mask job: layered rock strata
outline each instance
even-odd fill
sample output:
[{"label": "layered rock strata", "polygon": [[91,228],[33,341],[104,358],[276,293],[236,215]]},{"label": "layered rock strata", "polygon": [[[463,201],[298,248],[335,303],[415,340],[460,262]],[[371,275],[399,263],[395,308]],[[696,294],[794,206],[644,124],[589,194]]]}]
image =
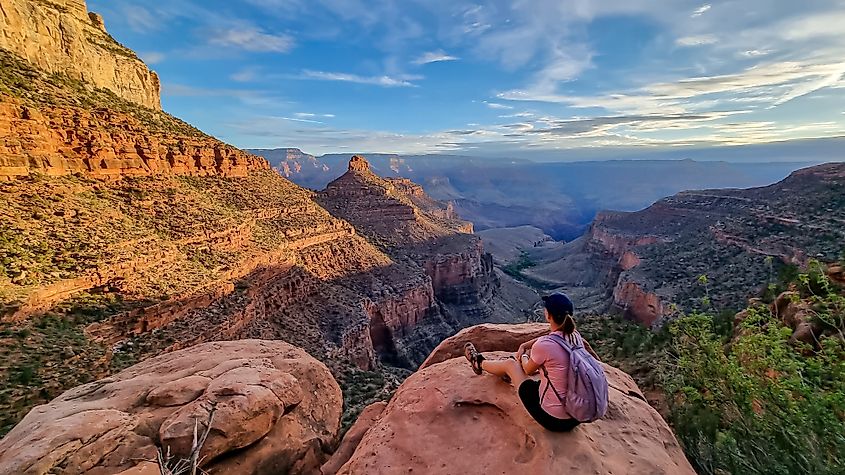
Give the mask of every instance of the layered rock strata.
[{"label": "layered rock strata", "polygon": [[[242,176],[253,170],[270,169],[265,159],[241,151],[208,136],[161,112],[140,110],[117,98],[111,98],[116,107],[95,106],[85,107],[74,104],[74,99],[92,94],[87,100],[98,101],[110,100],[101,93],[89,93],[80,85],[78,94],[47,76],[30,82],[55,93],[51,96],[40,92],[37,99],[28,98],[25,91],[14,91],[19,97],[8,95],[0,88],[0,180],[37,173],[55,176],[82,173],[96,178],[111,179],[127,176],[177,175],[199,175]],[[41,74],[4,52],[3,66],[13,75]]]},{"label": "layered rock strata", "polygon": [[160,110],[160,84],[158,76],[152,71],[130,50],[117,42],[107,33],[101,16],[87,11],[85,0],[4,0],[0,7],[0,47],[18,55],[46,72],[64,74],[98,88],[110,90],[119,97],[152,109]]}]

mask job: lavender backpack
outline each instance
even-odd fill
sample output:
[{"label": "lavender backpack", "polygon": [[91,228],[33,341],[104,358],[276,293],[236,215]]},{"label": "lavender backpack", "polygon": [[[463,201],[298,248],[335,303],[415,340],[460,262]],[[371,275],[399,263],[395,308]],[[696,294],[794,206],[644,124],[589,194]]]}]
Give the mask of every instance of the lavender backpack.
[{"label": "lavender backpack", "polygon": [[[553,390],[560,400],[565,403],[566,410],[572,417],[581,422],[592,422],[604,416],[607,410],[608,402],[608,381],[600,363],[587,352],[579,337],[577,344],[571,344],[559,335],[553,333],[549,336],[568,353],[570,361],[568,380],[568,390],[564,401],[552,385]],[[546,374],[547,381],[551,382]]]}]

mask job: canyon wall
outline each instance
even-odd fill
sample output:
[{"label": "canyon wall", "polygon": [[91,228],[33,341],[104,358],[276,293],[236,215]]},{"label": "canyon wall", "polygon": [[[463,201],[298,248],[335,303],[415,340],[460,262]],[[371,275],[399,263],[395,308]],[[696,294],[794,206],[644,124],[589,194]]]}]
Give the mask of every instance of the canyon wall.
[{"label": "canyon wall", "polygon": [[265,159],[246,153],[203,134],[190,135],[174,134],[151,134],[149,128],[131,115],[106,109],[87,110],[79,107],[61,106],[33,106],[11,98],[1,98],[0,103],[0,179],[17,176],[25,176],[33,172],[49,175],[62,175],[80,173],[99,178],[169,174],[196,175],[245,176],[250,170],[269,169]]},{"label": "canyon wall", "polygon": [[118,43],[106,32],[101,16],[88,12],[85,0],[4,0],[0,5],[0,47],[20,56],[46,72],[65,74],[72,78],[80,80],[94,87],[108,89],[119,97],[152,109],[160,109],[160,84],[158,76],[145,65],[132,51]]}]

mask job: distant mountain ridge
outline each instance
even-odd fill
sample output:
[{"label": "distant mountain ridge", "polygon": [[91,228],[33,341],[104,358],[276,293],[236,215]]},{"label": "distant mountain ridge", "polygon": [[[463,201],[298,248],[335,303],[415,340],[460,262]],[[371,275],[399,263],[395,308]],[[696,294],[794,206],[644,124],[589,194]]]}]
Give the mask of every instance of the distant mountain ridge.
[{"label": "distant mountain ridge", "polygon": [[[620,160],[562,163],[546,163],[500,158],[484,158],[450,155],[414,155],[376,154],[368,156],[372,170],[382,177],[406,177],[421,185],[432,198],[451,202],[459,216],[473,222],[477,230],[528,225],[538,227],[556,239],[572,240],[583,233],[597,212],[607,209],[632,211],[646,207],[658,199],[689,189],[722,188],[744,188],[767,185],[785,177],[791,172],[808,164],[787,162],[748,164],[683,160]],[[313,156],[292,148],[271,150],[253,149],[248,151],[264,157],[284,175],[301,186],[319,190],[345,172],[345,156],[333,155]]]}]

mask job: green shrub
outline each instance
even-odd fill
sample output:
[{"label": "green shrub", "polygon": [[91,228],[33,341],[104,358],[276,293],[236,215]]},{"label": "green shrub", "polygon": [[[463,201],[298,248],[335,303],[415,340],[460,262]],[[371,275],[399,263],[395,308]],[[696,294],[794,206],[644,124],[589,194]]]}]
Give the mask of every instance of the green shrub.
[{"label": "green shrub", "polygon": [[508,264],[501,269],[507,274],[511,276],[516,278],[520,278],[522,271],[528,268],[536,266],[536,263],[529,257],[528,252],[522,251],[519,258],[515,261]]},{"label": "green shrub", "polygon": [[[691,461],[700,473],[767,474],[845,474],[845,368],[845,341],[837,337],[822,337],[820,350],[814,352],[808,347],[797,348],[788,342],[792,333],[766,306],[750,307],[740,329],[741,335],[726,347],[722,336],[716,333],[712,316],[698,314],[682,317],[671,325],[673,361],[665,386],[671,408],[671,422]],[[827,303],[837,300],[838,296],[831,294],[819,297]]]}]

